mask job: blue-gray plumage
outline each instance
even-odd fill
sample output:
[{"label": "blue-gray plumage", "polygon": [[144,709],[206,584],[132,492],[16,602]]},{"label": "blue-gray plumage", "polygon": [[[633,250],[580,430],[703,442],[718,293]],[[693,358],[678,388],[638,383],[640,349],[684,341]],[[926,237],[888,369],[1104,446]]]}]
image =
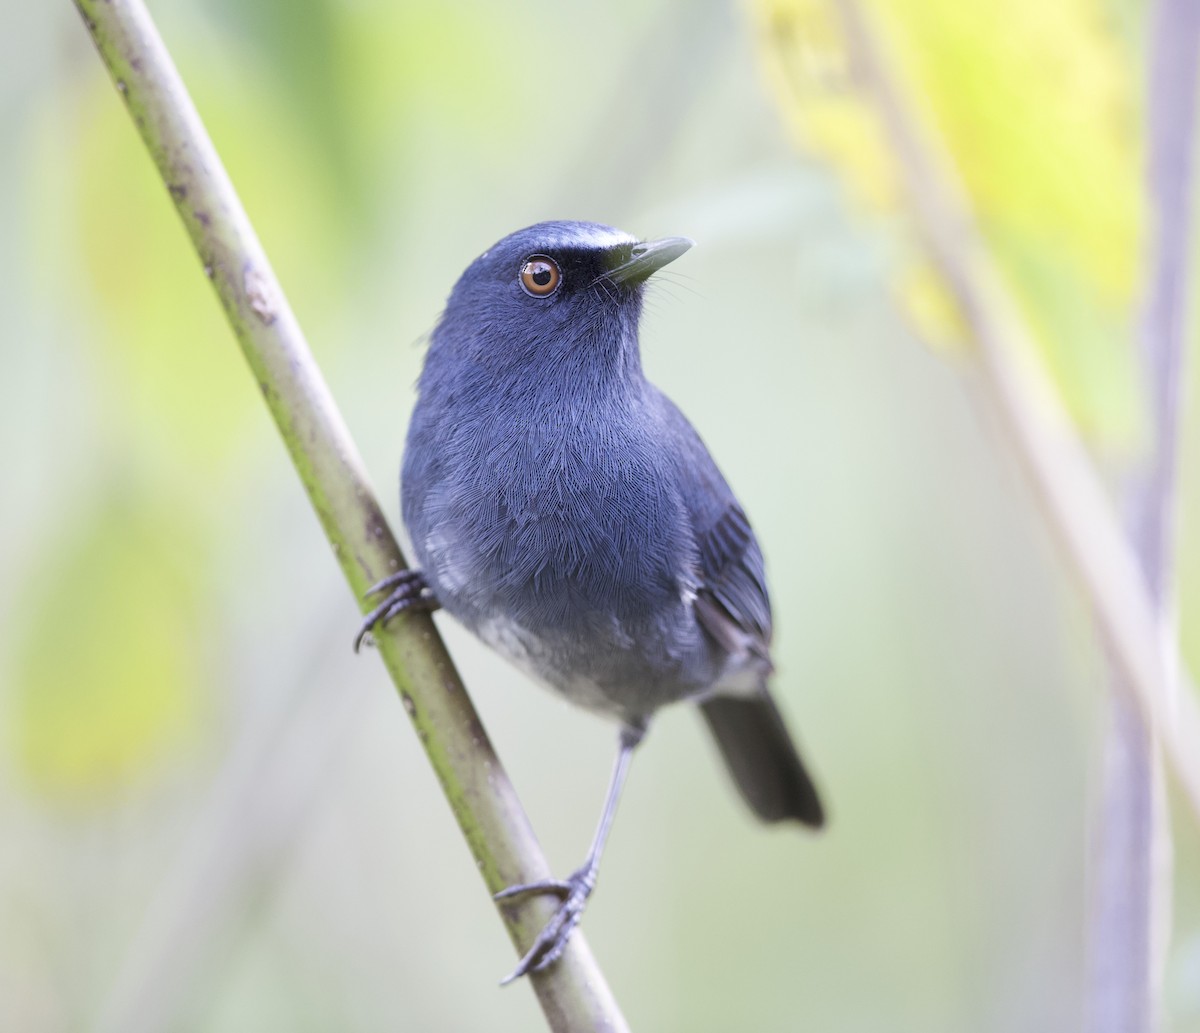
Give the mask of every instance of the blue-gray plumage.
[{"label": "blue-gray plumage", "polygon": [[545,889],[564,898],[560,909],[512,977],[549,964],[561,953],[591,889],[631,753],[658,707],[684,698],[698,701],[745,799],[763,819],[822,824],[821,804],[767,689],[771,615],[760,550],[745,514],[698,435],[676,406],[642,375],[638,331],[645,280],[692,245],[681,237],[645,243],[612,228],[590,223],[547,222],[510,234],[474,261],[460,277],[432,336],[403,458],[402,512],[420,567],[380,584],[395,591],[365,620],[362,631],[410,606],[442,607],[526,671],[579,704],[612,715],[622,723],[622,745],[601,824],[585,865],[566,881],[511,888],[502,898]]}]

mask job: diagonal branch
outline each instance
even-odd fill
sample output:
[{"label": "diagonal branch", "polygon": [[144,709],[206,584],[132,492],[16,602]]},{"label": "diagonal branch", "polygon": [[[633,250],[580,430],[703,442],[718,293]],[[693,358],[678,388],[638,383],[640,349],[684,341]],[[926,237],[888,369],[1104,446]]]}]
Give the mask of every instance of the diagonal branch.
[{"label": "diagonal branch", "polygon": [[878,114],[926,246],[956,302],[978,351],[976,384],[995,413],[1033,489],[1034,496],[1095,613],[1096,620],[1131,703],[1160,741],[1168,764],[1196,816],[1200,820],[1200,707],[1191,692],[1171,692],[1169,685],[1177,670],[1175,645],[1165,651],[1156,612],[1138,562],[1093,466],[1036,359],[1033,343],[982,242],[963,191],[943,149],[911,109],[862,6],[852,0],[835,0],[855,75]]},{"label": "diagonal branch", "polygon": [[[356,600],[372,582],[403,566],[403,559],[365,477],[361,460],[245,213],[180,78],[141,0],[74,0],[167,187],[267,403]],[[490,891],[547,877],[548,868],[525,815],[429,616],[413,616],[393,622],[378,635],[378,647]],[[577,931],[559,963],[531,978],[551,1030],[626,1031],[626,1024],[582,936]],[[552,901],[533,902],[500,912],[518,949],[527,948],[553,911]]]}]

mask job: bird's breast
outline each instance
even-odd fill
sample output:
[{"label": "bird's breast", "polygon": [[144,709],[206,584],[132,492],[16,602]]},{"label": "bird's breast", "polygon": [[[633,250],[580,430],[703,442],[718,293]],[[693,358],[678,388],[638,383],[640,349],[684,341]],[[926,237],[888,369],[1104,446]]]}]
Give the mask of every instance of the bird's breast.
[{"label": "bird's breast", "polygon": [[678,605],[694,565],[690,527],[671,473],[648,433],[613,417],[606,418],[521,420],[507,419],[443,441],[439,461],[419,468],[405,460],[404,513],[418,553],[444,605],[453,613],[456,606],[483,616],[503,613],[528,626],[586,625],[601,618],[636,624],[666,607]]}]

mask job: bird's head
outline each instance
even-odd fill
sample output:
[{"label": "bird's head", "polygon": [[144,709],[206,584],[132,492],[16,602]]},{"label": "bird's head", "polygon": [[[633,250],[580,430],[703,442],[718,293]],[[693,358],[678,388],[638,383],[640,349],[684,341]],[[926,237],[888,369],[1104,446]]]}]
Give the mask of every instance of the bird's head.
[{"label": "bird's head", "polygon": [[694,242],[682,236],[644,242],[612,227],[586,222],[545,222],[517,231],[494,244],[467,268],[454,287],[435,336],[435,345],[492,369],[549,368],[560,363],[576,368],[638,369],[637,330],[645,281],[655,272],[688,250]]}]

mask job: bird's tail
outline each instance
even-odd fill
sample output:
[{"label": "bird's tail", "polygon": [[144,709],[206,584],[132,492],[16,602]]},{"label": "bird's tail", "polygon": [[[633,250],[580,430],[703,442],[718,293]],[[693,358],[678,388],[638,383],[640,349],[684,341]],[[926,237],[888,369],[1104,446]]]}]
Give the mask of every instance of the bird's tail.
[{"label": "bird's tail", "polygon": [[824,824],[824,812],[814,784],[803,763],[774,700],[765,686],[751,698],[720,696],[713,697],[701,703],[701,709],[743,798],[762,820],[772,822],[792,818],[816,829]]}]

